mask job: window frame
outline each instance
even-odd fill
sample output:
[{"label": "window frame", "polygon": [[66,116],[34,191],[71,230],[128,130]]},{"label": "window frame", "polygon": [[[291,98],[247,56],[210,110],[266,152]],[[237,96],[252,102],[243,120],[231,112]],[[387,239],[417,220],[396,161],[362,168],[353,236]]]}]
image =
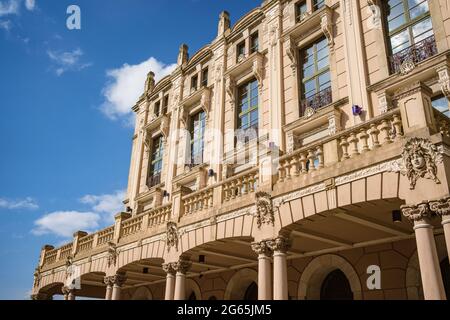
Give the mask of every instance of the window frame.
[{"label": "window frame", "polygon": [[[256,52],[259,52],[260,42],[259,36],[259,32],[257,31],[255,31],[250,37],[250,46],[249,50],[250,54],[252,54]],[[256,38],[256,45],[254,45],[254,42]]]},{"label": "window frame", "polygon": [[[149,175],[148,175],[152,182],[153,180],[159,176],[159,180],[160,179],[163,168],[164,152],[165,152],[164,147],[164,140],[162,135],[158,135],[152,139],[152,144],[151,153],[149,159],[149,167],[150,165]],[[157,170],[155,170],[156,164],[160,164],[160,168]],[[152,183],[152,186],[157,184],[159,183]]]},{"label": "window frame", "polygon": [[[255,125],[251,125],[252,121],[251,120],[251,113],[255,111],[257,112],[257,117],[256,128],[257,132],[259,128],[259,120],[260,95],[258,85],[258,79],[252,78],[236,87],[237,94],[236,109],[236,130],[247,130],[251,128],[255,128]],[[252,89],[251,85],[256,82],[256,92],[257,94],[256,99],[257,103],[256,106],[251,106],[251,102],[254,98],[251,94]],[[245,87],[247,91],[247,96],[246,101],[240,100],[242,95],[241,90]],[[243,116],[248,116],[247,122],[248,126],[244,127],[242,121]],[[248,102],[249,107],[246,111],[242,111],[242,107],[245,102]]]},{"label": "window frame", "polygon": [[[190,146],[190,165],[198,165],[203,163],[204,159],[205,142],[206,120],[206,112],[202,109],[197,112],[189,116],[189,122]],[[195,121],[200,122],[200,136],[198,137],[195,136],[196,130]],[[196,143],[201,142],[201,151],[194,154],[194,148]],[[195,157],[201,153],[201,163],[197,163]]]}]

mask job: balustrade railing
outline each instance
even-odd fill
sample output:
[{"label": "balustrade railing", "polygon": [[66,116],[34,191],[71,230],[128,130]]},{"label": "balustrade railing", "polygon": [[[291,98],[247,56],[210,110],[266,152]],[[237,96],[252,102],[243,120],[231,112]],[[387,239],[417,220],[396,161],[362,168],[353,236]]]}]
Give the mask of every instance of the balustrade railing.
[{"label": "balustrade railing", "polygon": [[148,219],[148,228],[164,224],[165,223],[170,219],[172,208],[172,206],[173,205],[169,204],[164,206],[150,210],[147,215]]},{"label": "balustrade railing", "polygon": [[227,180],[223,184],[223,201],[227,202],[254,192],[256,191],[258,181],[259,173],[258,169],[252,169],[251,171],[245,172],[238,175]]},{"label": "balustrade railing", "polygon": [[[293,178],[319,170],[326,166],[326,159],[335,159],[338,161],[344,161],[380,147],[386,144],[390,144],[397,138],[403,136],[402,126],[402,122],[399,110],[394,110],[367,122],[348,129],[341,132],[336,135],[304,147],[280,158],[278,173],[278,182],[284,182]],[[338,148],[331,149],[324,148],[324,145],[336,139]],[[327,153],[332,152],[335,154],[326,154],[325,149]]]},{"label": "balustrade railing", "polygon": [[[438,52],[434,35],[433,35],[407,48],[392,55],[390,59],[392,72],[397,73],[404,73],[404,67],[409,68],[437,54]],[[412,64],[411,66],[407,66],[406,64]]]},{"label": "balustrade railing", "polygon": [[112,226],[98,232],[98,236],[97,245],[98,246],[105,244],[112,241],[114,238],[114,226]]},{"label": "balustrade railing", "polygon": [[59,260],[66,260],[66,258],[70,256],[72,252],[73,247],[73,243],[69,243],[61,247],[60,250]]},{"label": "balustrade railing", "polygon": [[142,229],[142,225],[144,216],[143,215],[139,215],[139,216],[134,217],[127,220],[122,223],[121,230],[121,236],[124,237],[134,234],[138,232]]},{"label": "balustrade railing", "polygon": [[78,252],[81,252],[89,250],[93,248],[94,242],[94,234],[90,234],[92,235],[88,235],[80,239],[78,243]]},{"label": "balustrade railing", "polygon": [[52,264],[52,263],[56,262],[58,250],[56,248],[45,253],[44,260],[44,264]]},{"label": "balustrade railing", "polygon": [[182,198],[184,209],[184,215],[190,215],[207,209],[213,207],[213,195],[214,191],[213,187],[208,189],[204,189],[185,196]]}]

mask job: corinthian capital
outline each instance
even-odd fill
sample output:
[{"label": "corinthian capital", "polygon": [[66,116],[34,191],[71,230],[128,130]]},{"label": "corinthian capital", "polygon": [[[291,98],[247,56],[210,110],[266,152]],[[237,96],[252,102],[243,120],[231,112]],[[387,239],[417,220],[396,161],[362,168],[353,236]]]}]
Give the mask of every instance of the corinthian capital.
[{"label": "corinthian capital", "polygon": [[276,252],[286,253],[289,249],[291,246],[291,241],[287,238],[283,237],[279,237],[275,239],[268,242],[268,244],[273,251]]},{"label": "corinthian capital", "polygon": [[253,251],[259,255],[264,255],[268,257],[269,257],[273,255],[273,251],[270,245],[271,240],[264,240],[264,241],[252,243],[251,246]]},{"label": "corinthian capital", "polygon": [[164,263],[163,265],[162,263],[162,268],[165,273],[170,274],[175,274],[176,272],[175,268],[175,264],[173,263]]},{"label": "corinthian capital", "polygon": [[189,261],[185,260],[180,260],[177,262],[172,264],[173,269],[178,273],[185,274],[188,272],[192,265],[193,264]]},{"label": "corinthian capital", "polygon": [[426,218],[430,217],[430,210],[429,206],[427,202],[422,202],[421,204],[415,205],[410,206],[406,205],[401,206],[402,214],[412,222],[420,221]]},{"label": "corinthian capital", "polygon": [[127,279],[125,274],[123,273],[118,273],[112,277],[111,277],[112,282],[115,286],[122,287],[126,280]]},{"label": "corinthian capital", "polygon": [[104,284],[107,286],[113,286],[114,284],[114,277],[112,276],[105,276],[104,279]]},{"label": "corinthian capital", "polygon": [[441,217],[450,215],[450,197],[449,197],[434,201],[430,201],[429,204],[430,210]]}]

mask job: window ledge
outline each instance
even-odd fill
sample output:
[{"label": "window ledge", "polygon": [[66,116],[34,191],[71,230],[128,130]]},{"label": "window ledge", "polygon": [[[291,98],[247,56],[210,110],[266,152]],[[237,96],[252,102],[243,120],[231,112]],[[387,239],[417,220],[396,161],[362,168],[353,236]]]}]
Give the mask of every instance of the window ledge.
[{"label": "window ledge", "polygon": [[255,62],[262,64],[263,60],[264,60],[264,56],[267,52],[267,50],[256,52],[255,52],[251,54],[235,65],[226,71],[224,75],[225,77],[229,76],[230,77],[235,78],[249,71],[252,71]]}]

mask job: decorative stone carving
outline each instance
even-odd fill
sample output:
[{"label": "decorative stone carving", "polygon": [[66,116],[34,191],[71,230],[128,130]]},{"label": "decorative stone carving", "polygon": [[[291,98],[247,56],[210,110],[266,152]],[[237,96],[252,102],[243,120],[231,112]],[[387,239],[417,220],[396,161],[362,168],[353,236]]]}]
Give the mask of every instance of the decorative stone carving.
[{"label": "decorative stone carving", "polygon": [[291,63],[291,68],[294,75],[296,75],[297,71],[297,64],[296,49],[294,46],[293,41],[291,38],[287,38],[289,39],[286,42],[286,53]]},{"label": "decorative stone carving", "polygon": [[430,210],[441,217],[450,215],[450,196],[446,198],[434,201],[430,201],[429,204]]},{"label": "decorative stone carving", "polygon": [[256,214],[258,229],[259,227],[260,229],[263,224],[271,225],[269,224],[274,225],[274,221],[275,221],[274,217],[273,206],[272,202],[271,195],[265,192],[257,192],[256,195]]},{"label": "decorative stone carving", "polygon": [[114,277],[112,276],[105,276],[104,279],[104,284],[109,287],[112,287],[114,284]]},{"label": "decorative stone carving", "polygon": [[230,103],[232,107],[232,109],[234,109],[235,103],[235,87],[236,85],[234,79],[233,79],[229,76],[227,76],[226,79],[225,87],[227,94],[229,97]]},{"label": "decorative stone carving", "polygon": [[185,274],[189,271],[192,265],[193,264],[189,261],[181,259],[177,262],[173,264],[173,266],[174,270],[178,273]]},{"label": "decorative stone carving", "polygon": [[449,99],[450,99],[450,74],[449,67],[447,66],[442,66],[444,67],[440,67],[436,70],[438,74],[439,78],[439,82],[441,89],[442,93]]},{"label": "decorative stone carving", "polygon": [[204,112],[205,112],[206,118],[207,120],[209,117],[209,116],[211,105],[211,93],[210,89],[206,88],[205,89],[202,94],[201,99],[200,105]]},{"label": "decorative stone carving", "polygon": [[111,280],[114,286],[121,287],[122,287],[125,282],[127,278],[125,274],[126,273],[117,273],[117,274],[111,277],[112,278]]},{"label": "decorative stone carving", "polygon": [[66,296],[70,294],[70,293],[74,291],[74,289],[72,288],[67,287],[69,286],[63,286],[62,288],[62,292],[64,296]]},{"label": "decorative stone carving", "polygon": [[307,119],[311,118],[316,112],[317,111],[313,108],[309,107],[307,107],[304,112],[304,118]]},{"label": "decorative stone carving", "polygon": [[164,263],[166,264],[162,264],[162,268],[165,273],[170,274],[175,274],[176,272],[175,268],[175,264],[173,263]]},{"label": "decorative stone carving", "polygon": [[160,130],[163,136],[164,143],[165,142],[167,142],[167,140],[169,133],[170,125],[170,121],[168,117],[167,116],[163,116],[161,119]]},{"label": "decorative stone carving", "polygon": [[410,182],[410,189],[414,190],[417,182],[419,178],[431,179],[437,184],[441,183],[437,176],[437,164],[442,162],[442,155],[431,141],[421,138],[411,138],[406,144],[402,154],[403,164],[402,173],[407,176],[407,177]]},{"label": "decorative stone carving", "polygon": [[410,73],[414,70],[415,66],[415,64],[412,58],[410,58],[412,57],[408,58],[404,61],[402,63],[399,68],[399,71],[401,75],[406,75]]},{"label": "decorative stone carving", "polygon": [[289,249],[291,247],[291,243],[290,239],[283,237],[279,237],[275,239],[268,242],[269,247],[275,252],[277,252],[286,253]]},{"label": "decorative stone carving", "polygon": [[177,225],[175,222],[169,222],[167,223],[166,236],[166,241],[167,251],[170,251],[170,248],[174,247],[176,251],[177,250],[178,250],[179,237]]},{"label": "decorative stone carving", "polygon": [[272,24],[269,28],[269,43],[272,47],[276,46],[277,42],[278,42],[279,36],[278,31],[279,29],[277,24]]},{"label": "decorative stone carving", "polygon": [[260,95],[263,87],[263,73],[264,71],[262,63],[262,59],[263,58],[259,57],[253,62],[252,71],[255,77],[258,82],[258,86],[260,93]]},{"label": "decorative stone carving", "polygon": [[269,257],[273,255],[273,251],[270,245],[270,241],[262,241],[260,242],[256,242],[251,244],[252,249],[256,254],[261,255],[265,255],[265,256]]},{"label": "decorative stone carving", "polygon": [[334,115],[332,115],[328,117],[328,123],[329,121],[328,130],[329,136],[334,136],[338,131],[338,127],[339,127],[336,121],[336,119]]},{"label": "decorative stone carving", "polygon": [[182,44],[179,49],[179,52],[177,62],[178,66],[181,66],[187,63],[189,59],[188,51],[188,47],[186,44]]},{"label": "decorative stone carving", "polygon": [[228,29],[230,29],[231,22],[230,21],[230,16],[228,12],[226,11],[222,11],[219,17],[218,32],[218,37],[223,35]]},{"label": "decorative stone carving", "polygon": [[66,261],[66,268],[70,268],[73,264],[73,258],[74,260],[73,254],[72,256],[71,254],[67,256]]},{"label": "decorative stone carving", "polygon": [[327,38],[330,49],[333,49],[334,45],[333,28],[331,15],[328,11],[321,16],[321,27],[322,31],[326,37]]},{"label": "decorative stone carving", "polygon": [[115,266],[116,266],[117,258],[119,254],[119,252],[115,243],[111,242],[108,242],[108,250],[107,261],[108,267]]},{"label": "decorative stone carving", "polygon": [[179,108],[179,118],[184,127],[187,128],[188,126],[188,112],[185,107],[184,105]]},{"label": "decorative stone carving", "polygon": [[402,205],[401,208],[403,215],[407,218],[412,222],[419,221],[423,220],[425,218],[430,217],[430,211],[429,206],[427,202],[422,202],[421,204],[409,206],[410,205]]},{"label": "decorative stone carving", "polygon": [[370,15],[370,17],[367,22],[368,24],[369,29],[382,29],[382,18],[381,9],[379,5],[378,4],[378,0],[369,0],[367,1],[368,5],[368,11]]},{"label": "decorative stone carving", "polygon": [[151,144],[151,137],[148,131],[144,129],[142,129],[143,138],[143,142],[145,147],[147,151],[150,150]]}]

